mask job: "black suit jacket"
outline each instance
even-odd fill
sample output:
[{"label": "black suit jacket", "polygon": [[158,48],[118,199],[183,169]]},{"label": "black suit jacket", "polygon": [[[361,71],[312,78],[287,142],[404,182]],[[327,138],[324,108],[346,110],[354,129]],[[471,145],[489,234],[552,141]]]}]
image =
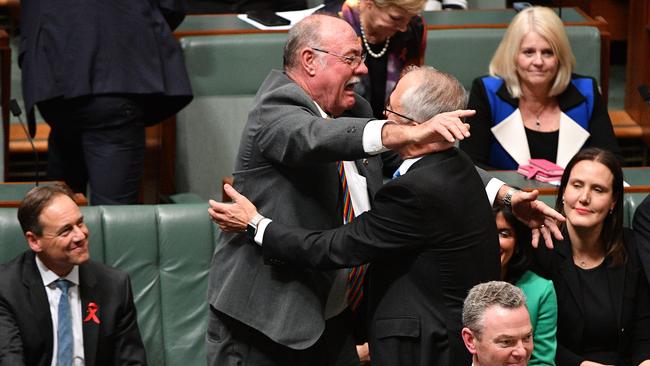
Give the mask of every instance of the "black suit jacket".
[{"label": "black suit jacket", "polygon": [[[611,342],[617,342],[619,362],[615,365],[637,365],[642,361],[650,358],[650,292],[640,264],[633,235],[630,230],[625,229],[625,243],[628,259],[623,266],[609,267],[610,260],[606,258],[606,268],[609,285],[609,294],[613,302],[615,311],[614,315],[619,329],[618,338]],[[582,343],[585,323],[597,321],[599,319],[585,319],[583,312],[583,297],[578,275],[573,259],[569,234],[564,232],[565,240],[556,242],[554,251],[540,245],[535,251],[535,271],[553,281],[558,301],[558,319],[556,364],[559,366],[578,365],[585,360],[583,353],[586,345]]]},{"label": "black suit jacket", "polygon": [[311,231],[289,227],[274,221],[265,229],[263,251],[268,263],[306,266],[324,269],[357,265],[371,261],[368,278],[369,334],[373,365],[440,365],[467,365],[472,362],[460,336],[462,304],[470,288],[479,283],[499,278],[499,248],[493,215],[485,193],[483,184],[469,158],[457,149],[451,149],[444,152],[429,155],[416,162],[405,175],[389,182],[378,191],[373,202],[373,209],[359,216],[350,224],[328,231]]},{"label": "black suit jacket", "polygon": [[[144,348],[139,332],[129,277],[125,273],[90,260],[79,266],[80,291],[83,325],[83,339],[86,366],[146,365],[146,357]],[[47,296],[42,280],[35,261],[35,254],[31,251],[26,251],[10,262],[0,266],[0,366],[50,366],[52,361],[53,329]],[[100,325],[91,320],[85,321],[88,305],[92,302],[98,306],[97,315]]]},{"label": "black suit jacket", "polygon": [[184,18],[185,0],[56,0],[21,0],[21,37],[19,63],[22,69],[22,82],[26,111],[31,112],[35,103],[59,97],[70,98],[82,96],[104,94],[134,94],[155,97],[145,108],[145,123],[155,123],[178,111],[191,100],[191,90],[180,46],[173,36],[172,31]]}]

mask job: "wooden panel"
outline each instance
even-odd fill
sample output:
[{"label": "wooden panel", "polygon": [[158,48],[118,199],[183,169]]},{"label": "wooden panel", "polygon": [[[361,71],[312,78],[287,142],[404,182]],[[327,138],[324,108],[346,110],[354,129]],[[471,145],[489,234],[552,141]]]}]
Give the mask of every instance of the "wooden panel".
[{"label": "wooden panel", "polygon": [[644,84],[650,86],[650,42],[650,5],[647,0],[630,0],[629,13],[627,68],[625,95],[625,109],[632,119],[638,122],[641,126],[643,130],[643,138],[646,144],[650,144],[650,106],[642,100],[637,90],[638,86]]},{"label": "wooden panel", "polygon": [[612,40],[619,41],[627,39],[627,18],[629,2],[628,0],[592,0],[589,4],[590,8],[589,13],[592,17],[601,16],[608,22],[610,32],[612,36]]},{"label": "wooden panel", "polygon": [[2,109],[1,118],[2,116],[3,138],[4,174],[3,176],[6,177],[8,172],[8,161],[9,151],[8,147],[9,125],[9,102],[11,94],[11,50],[9,44],[9,34],[4,30],[0,28],[0,106]]}]

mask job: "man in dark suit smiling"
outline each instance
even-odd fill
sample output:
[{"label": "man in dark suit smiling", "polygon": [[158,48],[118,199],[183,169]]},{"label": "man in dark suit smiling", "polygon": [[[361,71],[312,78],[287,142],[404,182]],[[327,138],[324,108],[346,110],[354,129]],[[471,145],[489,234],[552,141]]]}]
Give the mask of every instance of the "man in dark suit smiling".
[{"label": "man in dark suit smiling", "polygon": [[53,185],[36,187],[29,192],[19,207],[18,217],[30,249],[9,262],[0,266],[0,366],[51,366],[146,365],[146,355],[139,332],[129,279],[126,273],[89,260],[88,243],[88,229],[85,225],[80,211],[66,186]]}]

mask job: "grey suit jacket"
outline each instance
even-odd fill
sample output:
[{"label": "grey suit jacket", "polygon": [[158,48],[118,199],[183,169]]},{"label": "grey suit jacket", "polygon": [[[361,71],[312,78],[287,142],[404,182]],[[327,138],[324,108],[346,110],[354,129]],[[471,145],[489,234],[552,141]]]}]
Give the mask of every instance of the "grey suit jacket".
[{"label": "grey suit jacket", "polygon": [[[136,365],[147,365],[145,350],[140,336],[130,283],[126,273],[90,260],[79,266],[80,294],[82,304],[83,334],[85,365],[91,366]],[[34,251],[28,250],[11,261],[0,266],[0,366],[50,366],[53,355],[53,331],[50,310],[46,292],[36,264]],[[98,308],[96,315],[100,323],[98,324],[87,317],[90,303],[95,303]]]},{"label": "grey suit jacket", "polygon": [[[314,102],[300,87],[280,71],[272,71],[259,89],[243,133],[234,174],[234,187],[256,204],[260,213],[281,222],[314,229],[328,229],[342,225],[341,201],[336,160],[357,160],[358,171],[366,177],[370,198],[382,185],[381,164],[379,157],[367,157],[362,146],[363,129],[372,114],[369,104],[359,96],[354,108],[345,114],[351,116],[368,116],[364,118],[345,117],[333,119],[322,119]],[[250,244],[244,234],[222,234],[218,242],[210,272],[208,292],[209,303],[217,310],[263,333],[276,342],[295,349],[305,349],[316,342],[324,330],[324,308],[335,273],[306,269],[278,268],[264,264],[261,248]]]}]

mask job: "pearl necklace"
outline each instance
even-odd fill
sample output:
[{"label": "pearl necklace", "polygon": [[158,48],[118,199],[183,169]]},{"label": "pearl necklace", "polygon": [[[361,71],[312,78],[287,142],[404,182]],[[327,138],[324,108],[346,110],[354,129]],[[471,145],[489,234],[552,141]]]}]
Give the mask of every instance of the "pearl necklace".
[{"label": "pearl necklace", "polygon": [[360,21],[360,27],[362,38],[363,43],[369,55],[374,58],[381,58],[386,52],[389,46],[390,41],[390,37],[386,38],[385,44],[382,50],[378,53],[374,53],[370,47],[366,38],[366,37],[363,25]]}]

